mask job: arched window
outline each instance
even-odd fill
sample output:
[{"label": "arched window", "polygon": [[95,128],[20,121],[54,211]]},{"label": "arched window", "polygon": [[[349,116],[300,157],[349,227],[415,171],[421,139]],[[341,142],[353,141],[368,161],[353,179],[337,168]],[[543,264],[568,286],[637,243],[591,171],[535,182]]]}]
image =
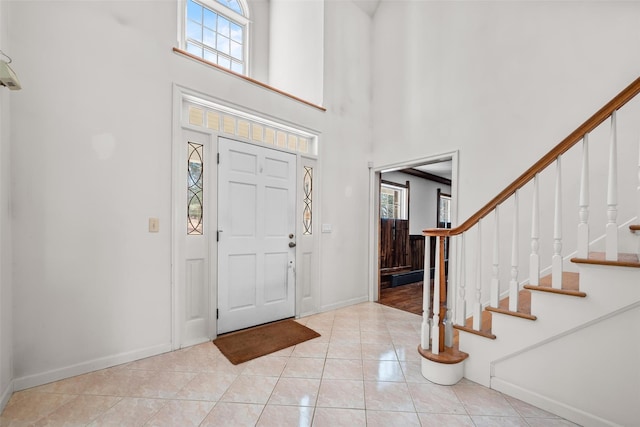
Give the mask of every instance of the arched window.
[{"label": "arched window", "polygon": [[186,50],[190,53],[215,64],[241,74],[247,74],[248,40],[248,31],[249,13],[245,0],[187,0],[186,5],[184,42]]}]

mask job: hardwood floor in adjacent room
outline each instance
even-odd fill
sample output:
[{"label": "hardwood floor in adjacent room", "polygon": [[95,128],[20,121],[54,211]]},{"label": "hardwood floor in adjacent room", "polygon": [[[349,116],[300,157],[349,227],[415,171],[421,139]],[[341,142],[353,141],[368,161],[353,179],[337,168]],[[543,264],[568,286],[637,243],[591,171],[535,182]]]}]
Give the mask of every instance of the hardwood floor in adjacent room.
[{"label": "hardwood floor in adjacent room", "polygon": [[416,314],[422,315],[423,293],[423,282],[415,282],[417,283],[408,284],[395,287],[381,288],[378,303]]}]

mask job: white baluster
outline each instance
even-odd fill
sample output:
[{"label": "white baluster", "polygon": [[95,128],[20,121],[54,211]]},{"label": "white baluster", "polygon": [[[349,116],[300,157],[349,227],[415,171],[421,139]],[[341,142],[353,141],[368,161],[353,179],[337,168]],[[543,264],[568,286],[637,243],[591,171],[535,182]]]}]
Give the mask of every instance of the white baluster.
[{"label": "white baluster", "polygon": [[465,232],[460,237],[460,246],[459,269],[459,286],[458,290],[459,294],[458,300],[457,319],[457,324],[462,325],[466,325],[466,275],[465,252]]},{"label": "white baluster", "polygon": [[448,274],[445,275],[447,288],[446,289],[446,305],[444,347],[452,347],[454,335],[453,323],[456,315],[455,310],[456,309],[455,305],[456,298],[455,285],[457,278],[456,279],[455,268],[456,264],[453,259],[456,249],[456,245],[453,237],[447,237],[445,240],[445,247],[448,251],[444,253],[450,253],[446,266],[448,269]]},{"label": "white baluster", "polygon": [[618,260],[618,237],[617,214],[617,123],[617,113],[615,110],[611,116],[611,129],[609,157],[608,185],[607,190],[607,217],[608,221],[606,227],[605,260]]},{"label": "white baluster", "polygon": [[421,328],[421,347],[428,350],[430,341],[430,320],[431,322],[430,313],[431,300],[430,289],[430,242],[431,236],[425,236],[424,263],[423,292],[423,318]]},{"label": "white baluster", "polygon": [[433,314],[431,332],[431,352],[435,355],[439,354],[439,344],[440,302],[440,258],[441,254],[440,251],[440,241],[441,237],[437,236],[436,238],[434,284],[433,301],[432,308]]},{"label": "white baluster", "polygon": [[519,229],[519,206],[518,191],[516,191],[514,195],[514,213],[513,224],[512,241],[511,264],[511,278],[509,286],[509,310],[514,312],[518,311],[519,286],[518,279],[519,259],[518,261]]},{"label": "white baluster", "polygon": [[481,301],[482,291],[482,275],[481,268],[482,266],[481,261],[482,255],[481,222],[478,222],[476,257],[476,292],[472,315],[473,315],[473,330],[480,330],[481,326],[482,312],[482,305]]},{"label": "white baluster", "polygon": [[539,230],[540,226],[538,184],[538,175],[536,174],[534,178],[533,185],[532,217],[531,234],[531,251],[529,265],[530,272],[529,273],[529,285],[539,286],[540,265],[539,256]]},{"label": "white baluster", "polygon": [[589,215],[589,136],[587,132],[583,138],[582,164],[581,173],[579,203],[579,217],[580,221],[578,226],[577,243],[577,258],[588,258],[589,246],[589,227],[588,223]]},{"label": "white baluster", "polygon": [[553,246],[552,269],[552,287],[558,289],[562,289],[562,274],[563,270],[562,259],[562,217],[561,194],[561,159],[559,156],[556,161],[555,203],[554,216],[554,231],[553,235],[554,241]]},{"label": "white baluster", "polygon": [[490,290],[490,306],[496,308],[498,307],[499,303],[500,286],[499,281],[499,206],[497,206],[495,210],[495,225],[494,234],[493,251],[492,272],[492,276]]}]

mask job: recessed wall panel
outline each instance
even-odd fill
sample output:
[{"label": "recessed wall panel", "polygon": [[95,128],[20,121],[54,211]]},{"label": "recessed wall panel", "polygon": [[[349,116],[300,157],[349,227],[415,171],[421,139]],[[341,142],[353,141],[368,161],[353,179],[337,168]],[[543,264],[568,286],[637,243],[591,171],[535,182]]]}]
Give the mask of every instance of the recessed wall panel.
[{"label": "recessed wall panel", "polygon": [[229,153],[229,171],[233,172],[237,172],[246,173],[254,175],[257,173],[257,156],[251,153],[247,153],[230,150]]},{"label": "recessed wall panel", "polygon": [[264,293],[265,303],[272,303],[285,300],[287,297],[287,285],[288,255],[285,251],[284,253],[269,253],[264,255]]},{"label": "recessed wall panel", "polygon": [[190,259],[186,261],[186,282],[185,315],[186,320],[192,320],[202,318],[205,311],[204,305],[206,300],[204,293],[205,281],[205,274],[204,269],[205,263],[203,259]]},{"label": "recessed wall panel", "polygon": [[301,276],[303,282],[300,287],[302,291],[303,298],[311,297],[311,282],[312,260],[312,252],[306,252],[302,254],[302,269],[303,273]]},{"label": "recessed wall panel", "polygon": [[230,220],[231,229],[222,231],[230,233],[230,237],[242,237],[255,236],[256,232],[257,198],[257,190],[256,185],[243,183],[230,182],[229,187],[232,198],[223,202],[229,204]]},{"label": "recessed wall panel", "polygon": [[265,188],[264,218],[265,236],[268,237],[281,237],[287,235],[294,230],[288,230],[288,218],[286,212],[283,212],[282,206],[287,206],[288,193],[287,189],[268,187]]},{"label": "recessed wall panel", "polygon": [[227,284],[228,292],[228,306],[230,311],[247,307],[251,307],[256,305],[256,256],[252,254],[244,255],[231,255],[228,257],[229,267],[229,283]]},{"label": "recessed wall panel", "polygon": [[265,160],[265,165],[264,172],[267,176],[272,178],[287,179],[289,178],[289,166],[288,162],[277,159],[266,157]]}]

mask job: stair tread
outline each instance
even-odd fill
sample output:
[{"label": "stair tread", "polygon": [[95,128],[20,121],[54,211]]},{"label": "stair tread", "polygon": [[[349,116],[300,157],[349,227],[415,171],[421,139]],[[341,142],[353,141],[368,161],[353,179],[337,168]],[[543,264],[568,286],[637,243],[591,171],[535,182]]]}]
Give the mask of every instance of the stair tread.
[{"label": "stair tread", "polygon": [[471,317],[467,319],[465,325],[454,325],[455,329],[481,336],[491,339],[496,339],[496,337],[491,331],[491,324],[492,312],[483,309],[480,330],[473,329],[473,318]]},{"label": "stair tread", "polygon": [[637,254],[627,253],[618,253],[618,260],[606,260],[605,253],[603,252],[590,252],[588,258],[572,258],[571,261],[575,263],[598,265],[629,267],[640,268],[640,262]]},{"label": "stair tread", "polygon": [[498,307],[486,307],[487,310],[494,312],[532,320],[536,320],[536,316],[531,314],[531,291],[523,289],[519,291],[518,300],[518,306],[516,312],[509,310],[509,296],[499,301]]},{"label": "stair tread", "polygon": [[531,292],[527,290],[520,290],[518,298],[518,312],[509,311],[509,297],[506,297],[500,300],[498,308],[490,307],[486,307],[482,312],[482,317],[480,331],[474,330],[473,327],[473,317],[468,318],[464,326],[460,325],[456,325],[455,327],[460,330],[493,339],[497,338],[492,332],[492,313],[499,313],[531,320],[535,320],[538,318],[531,314]]},{"label": "stair tread", "polygon": [[585,297],[587,294],[579,290],[579,273],[571,272],[563,272],[562,277],[562,287],[559,289],[552,287],[552,276],[550,275],[545,276],[540,279],[539,285],[525,285],[524,288],[529,290],[555,293],[565,295],[581,297]]},{"label": "stair tread", "polygon": [[443,351],[436,355],[431,352],[431,348],[427,349],[423,349],[419,344],[418,351],[421,356],[429,360],[440,363],[447,364],[453,364],[458,363],[469,357],[468,353],[463,352],[454,347],[445,347]]},{"label": "stair tread", "polygon": [[510,310],[499,307],[495,308],[496,307],[490,307],[490,306],[485,309],[487,310],[495,313],[499,313],[512,316],[526,319],[531,320],[536,320],[537,318],[536,316],[532,315],[529,313],[525,313],[518,311],[515,312]]}]

